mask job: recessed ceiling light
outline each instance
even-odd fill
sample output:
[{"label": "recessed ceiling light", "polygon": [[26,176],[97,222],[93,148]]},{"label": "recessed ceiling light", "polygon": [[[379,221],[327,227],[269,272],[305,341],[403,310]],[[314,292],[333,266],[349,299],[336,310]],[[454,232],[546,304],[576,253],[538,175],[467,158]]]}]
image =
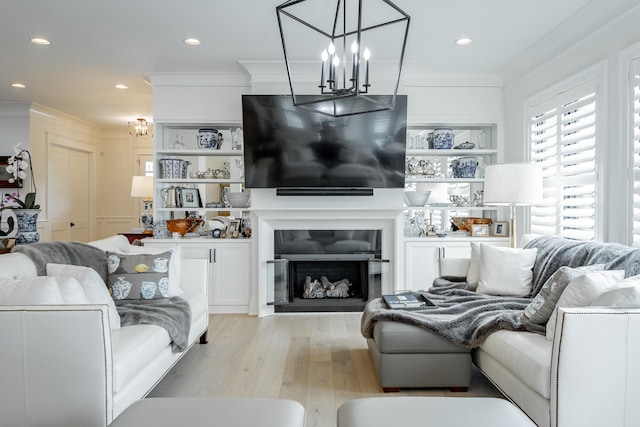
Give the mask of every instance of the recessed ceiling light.
[{"label": "recessed ceiling light", "polygon": [[34,37],[29,40],[32,42],[32,43],[40,45],[49,45],[50,43],[50,41],[44,38],[38,37]]},{"label": "recessed ceiling light", "polygon": [[123,84],[116,84],[114,87],[118,89],[128,89],[128,86],[127,86]]},{"label": "recessed ceiling light", "polygon": [[185,40],[184,38],[184,43],[190,45],[194,46],[198,46],[202,44],[203,43],[199,40],[194,38],[186,38]]},{"label": "recessed ceiling light", "polygon": [[469,45],[473,43],[473,40],[469,38],[460,38],[456,40],[455,43],[460,46],[465,46]]},{"label": "recessed ceiling light", "polygon": [[11,86],[15,88],[26,88],[26,85],[25,85],[21,83],[12,83]]}]

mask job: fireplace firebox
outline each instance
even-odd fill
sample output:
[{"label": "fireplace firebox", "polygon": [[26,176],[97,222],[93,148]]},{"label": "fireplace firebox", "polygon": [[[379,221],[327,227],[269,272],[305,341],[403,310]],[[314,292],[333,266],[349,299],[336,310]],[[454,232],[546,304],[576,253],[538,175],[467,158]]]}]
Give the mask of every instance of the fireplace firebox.
[{"label": "fireplace firebox", "polygon": [[369,300],[381,294],[380,278],[381,266],[384,261],[380,259],[380,230],[275,230],[274,241],[275,263],[279,263],[276,283],[275,312],[315,312],[362,311]]}]

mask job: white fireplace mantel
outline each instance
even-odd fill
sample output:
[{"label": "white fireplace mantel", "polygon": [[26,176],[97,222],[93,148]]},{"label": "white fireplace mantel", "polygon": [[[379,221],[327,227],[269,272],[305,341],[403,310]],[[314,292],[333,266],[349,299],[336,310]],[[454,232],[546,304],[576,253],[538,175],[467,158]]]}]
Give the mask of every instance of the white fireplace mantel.
[{"label": "white fireplace mantel", "polygon": [[381,257],[390,261],[390,271],[383,276],[382,293],[391,293],[395,289],[396,277],[400,268],[398,259],[402,249],[401,242],[397,237],[402,235],[403,189],[376,189],[373,196],[277,196],[274,190],[260,190],[252,189],[252,230],[254,257],[257,261],[254,265],[254,280],[251,312],[260,316],[273,315],[273,307],[267,305],[267,261],[274,258],[274,230],[293,230],[297,229],[318,230],[352,230],[377,229],[381,230]]}]

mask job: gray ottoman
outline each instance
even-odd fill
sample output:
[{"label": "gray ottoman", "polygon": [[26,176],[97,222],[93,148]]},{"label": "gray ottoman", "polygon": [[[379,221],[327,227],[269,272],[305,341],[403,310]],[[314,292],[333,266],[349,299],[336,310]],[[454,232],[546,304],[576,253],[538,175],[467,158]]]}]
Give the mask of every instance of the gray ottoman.
[{"label": "gray ottoman", "polygon": [[305,411],[302,405],[296,401],[281,399],[185,398],[150,398],[135,402],[114,420],[110,427],[128,427],[151,426],[158,427],[199,426],[250,427],[254,426],[267,427],[304,427],[305,421]]},{"label": "gray ottoman", "polygon": [[397,391],[401,388],[449,388],[455,391],[467,391],[471,378],[471,359],[470,350],[450,342],[438,335],[415,326],[393,321],[377,321],[374,327],[373,338],[368,339],[368,345],[379,382],[385,392]]},{"label": "gray ottoman", "polygon": [[338,410],[337,419],[337,427],[387,427],[391,426],[414,427],[425,427],[429,426],[442,427],[535,427],[534,423],[521,411],[507,400],[492,398],[428,397],[408,396],[406,397],[390,397],[357,399],[345,402]]}]

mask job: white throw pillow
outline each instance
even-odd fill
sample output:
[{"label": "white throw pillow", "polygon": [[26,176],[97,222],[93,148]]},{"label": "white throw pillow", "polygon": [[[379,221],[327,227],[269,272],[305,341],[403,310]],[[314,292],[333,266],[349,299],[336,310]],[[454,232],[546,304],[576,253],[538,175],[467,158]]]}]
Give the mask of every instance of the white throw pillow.
[{"label": "white throw pillow", "polygon": [[559,307],[568,308],[590,306],[595,299],[608,288],[624,279],[625,270],[606,270],[604,271],[597,271],[588,273],[577,277],[570,282],[562,293],[546,326],[546,336],[547,340],[553,341]]},{"label": "white throw pillow", "polygon": [[45,276],[39,276],[25,279],[0,279],[0,305],[60,305],[65,303],[62,294],[58,285],[53,278]]},{"label": "white throw pillow", "polygon": [[471,256],[468,271],[466,276],[466,280],[469,286],[468,289],[471,290],[476,290],[478,283],[480,274],[481,258],[481,253],[483,245],[475,242],[471,242]]},{"label": "white throw pillow", "polygon": [[640,276],[632,276],[608,288],[601,294],[595,298],[591,305],[594,306],[617,307],[631,307],[636,308],[640,307]]},{"label": "white throw pillow", "polygon": [[477,292],[492,295],[515,296],[522,297],[526,296],[531,292],[533,275],[532,268],[535,262],[538,249],[507,248],[488,245],[482,245],[480,273]]},{"label": "white throw pillow", "polygon": [[74,277],[81,285],[88,299],[91,304],[108,304],[109,318],[111,330],[115,330],[120,329],[120,317],[117,311],[115,304],[108,291],[106,285],[98,273],[91,268],[82,266],[49,263],[45,268],[48,276]]},{"label": "white throw pillow", "polygon": [[87,243],[88,245],[93,246],[106,252],[108,251],[117,252],[121,251],[126,252],[131,245],[127,237],[123,235],[115,235],[104,239],[92,241]]},{"label": "white throw pillow", "polygon": [[59,287],[65,304],[91,304],[79,281],[72,277],[53,277]]}]

